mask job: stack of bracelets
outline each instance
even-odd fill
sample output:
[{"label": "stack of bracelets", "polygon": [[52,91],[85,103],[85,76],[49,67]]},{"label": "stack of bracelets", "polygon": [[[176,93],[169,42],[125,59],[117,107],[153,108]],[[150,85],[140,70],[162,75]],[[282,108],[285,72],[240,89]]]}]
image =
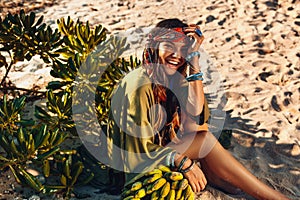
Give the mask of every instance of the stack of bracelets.
[{"label": "stack of bracelets", "polygon": [[203,76],[202,78],[203,74],[202,72],[198,72],[200,73],[193,74],[187,77],[186,78],[186,79],[188,82],[193,81],[199,80],[203,81]]},{"label": "stack of bracelets", "polygon": [[[177,169],[177,171],[181,172],[182,173],[186,173],[193,169],[195,165],[195,163],[192,159],[192,162],[190,166],[185,169],[183,169],[183,167],[186,161],[188,161],[188,157],[186,156],[184,156],[182,160],[181,160]],[[176,168],[175,163],[175,158],[176,152],[172,152],[169,154],[168,155],[166,159],[167,163],[166,163],[168,167],[169,165],[171,169],[175,169]]]},{"label": "stack of bracelets", "polygon": [[[199,80],[203,81],[203,74],[202,72],[198,72],[200,73],[193,74],[187,77],[186,78],[186,79],[188,82],[193,81]],[[198,58],[200,57],[200,53],[197,51],[193,52],[191,52],[186,58],[186,59],[189,63],[193,57],[198,56]]]}]

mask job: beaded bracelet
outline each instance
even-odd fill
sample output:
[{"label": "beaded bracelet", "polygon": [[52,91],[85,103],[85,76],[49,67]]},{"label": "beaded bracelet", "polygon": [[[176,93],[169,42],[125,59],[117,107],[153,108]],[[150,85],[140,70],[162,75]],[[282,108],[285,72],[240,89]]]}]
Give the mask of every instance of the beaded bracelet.
[{"label": "beaded bracelet", "polygon": [[185,162],[189,159],[187,158],[189,157],[185,156],[184,157],[181,161],[178,167],[178,171],[181,171]]},{"label": "beaded bracelet", "polygon": [[171,152],[167,154],[165,162],[166,164],[166,166],[170,166],[171,162],[170,164],[171,156],[172,152]]},{"label": "beaded bracelet", "polygon": [[186,173],[193,169],[195,165],[195,163],[193,160],[192,163],[189,167],[185,168],[187,169],[182,169],[181,171],[182,173]]},{"label": "beaded bracelet", "polygon": [[202,78],[203,74],[202,72],[198,72],[200,73],[193,74],[187,77],[186,78],[186,79],[188,82],[193,81],[199,80],[203,81],[203,76]]},{"label": "beaded bracelet", "polygon": [[198,58],[199,58],[201,54],[199,53],[201,52],[196,51],[195,52],[191,52],[186,58],[187,61],[191,61],[192,58],[196,56],[198,56]]},{"label": "beaded bracelet", "polygon": [[172,152],[170,158],[170,167],[171,169],[176,167],[175,164],[175,158],[176,152]]}]

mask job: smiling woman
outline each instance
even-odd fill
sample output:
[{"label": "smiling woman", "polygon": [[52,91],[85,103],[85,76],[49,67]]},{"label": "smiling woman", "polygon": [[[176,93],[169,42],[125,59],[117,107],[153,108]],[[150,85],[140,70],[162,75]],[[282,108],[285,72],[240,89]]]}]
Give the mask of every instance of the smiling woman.
[{"label": "smiling woman", "polygon": [[[242,190],[258,199],[288,199],[279,192],[272,189],[257,179],[228,152],[224,149],[213,135],[209,132],[207,124],[209,113],[203,89],[201,67],[199,63],[199,49],[204,38],[198,25],[192,24],[186,24],[177,19],[168,19],[160,22],[149,34],[149,39],[143,54],[143,66],[129,73],[121,82],[113,95],[108,126],[106,134],[109,163],[111,167],[117,169],[115,175],[119,177],[118,182],[120,187],[138,174],[151,170],[160,164],[168,165],[175,171],[181,172],[189,182],[194,192],[199,192],[205,188],[207,183],[228,193],[236,193]],[[200,162],[202,166],[194,165],[195,161]]]},{"label": "smiling woman", "polygon": [[185,59],[184,59],[187,55],[187,51],[188,49],[186,43],[182,42],[173,43],[171,42],[161,42],[158,47],[160,51],[159,52],[160,63],[162,64],[165,69],[165,71],[167,75],[174,75],[178,69],[179,68],[186,63]]}]

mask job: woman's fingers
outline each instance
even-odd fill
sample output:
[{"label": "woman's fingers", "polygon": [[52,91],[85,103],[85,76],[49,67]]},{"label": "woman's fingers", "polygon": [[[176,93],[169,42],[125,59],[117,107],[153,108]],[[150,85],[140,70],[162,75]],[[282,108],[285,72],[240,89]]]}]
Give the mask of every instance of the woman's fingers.
[{"label": "woman's fingers", "polygon": [[200,183],[200,189],[201,191],[205,189],[207,182],[205,178],[201,180]]},{"label": "woman's fingers", "polygon": [[191,184],[191,186],[194,192],[197,193],[199,189],[200,188],[198,183],[195,183]]},{"label": "woman's fingers", "polygon": [[186,173],[186,178],[188,179],[191,186],[194,192],[197,193],[201,191],[206,188],[207,181],[201,169],[197,166],[189,172]]},{"label": "woman's fingers", "polygon": [[195,25],[189,25],[189,27],[187,27],[183,30],[188,34],[186,35],[196,36],[200,38],[204,36],[203,35],[201,31],[199,26]]},{"label": "woman's fingers", "polygon": [[202,183],[201,185],[200,181],[196,180],[192,181],[190,181],[190,185],[191,185],[193,191],[196,193],[200,192],[203,188],[204,189],[203,187],[202,189]]},{"label": "woman's fingers", "polygon": [[202,43],[204,39],[204,36],[203,36],[199,26],[194,24],[190,24],[189,26],[184,29],[184,31],[188,37],[191,37],[195,39],[195,42],[192,48],[192,51],[197,50],[201,47],[200,46]]}]

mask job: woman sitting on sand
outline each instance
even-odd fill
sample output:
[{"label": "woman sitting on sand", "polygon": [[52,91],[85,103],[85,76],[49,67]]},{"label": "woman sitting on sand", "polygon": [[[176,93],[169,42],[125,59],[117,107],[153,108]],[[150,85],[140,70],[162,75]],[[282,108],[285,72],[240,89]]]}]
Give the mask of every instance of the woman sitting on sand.
[{"label": "woman sitting on sand", "polygon": [[[127,74],[119,85],[112,98],[110,118],[107,130],[107,144],[110,160],[110,166],[123,172],[125,183],[137,174],[150,170],[161,163],[172,166],[177,170],[179,166],[196,194],[205,188],[207,183],[229,193],[235,193],[240,189],[258,199],[288,199],[284,195],[272,189],[260,181],[235,159],[228,151],[224,149],[214,136],[208,131],[206,123],[209,115],[204,95],[201,68],[199,61],[200,54],[198,51],[204,38],[198,26],[193,24],[186,24],[177,19],[169,19],[159,22],[149,35],[149,41],[144,51],[143,58],[143,66]],[[192,162],[200,161],[201,168]],[[122,179],[118,182],[123,184]]]}]

